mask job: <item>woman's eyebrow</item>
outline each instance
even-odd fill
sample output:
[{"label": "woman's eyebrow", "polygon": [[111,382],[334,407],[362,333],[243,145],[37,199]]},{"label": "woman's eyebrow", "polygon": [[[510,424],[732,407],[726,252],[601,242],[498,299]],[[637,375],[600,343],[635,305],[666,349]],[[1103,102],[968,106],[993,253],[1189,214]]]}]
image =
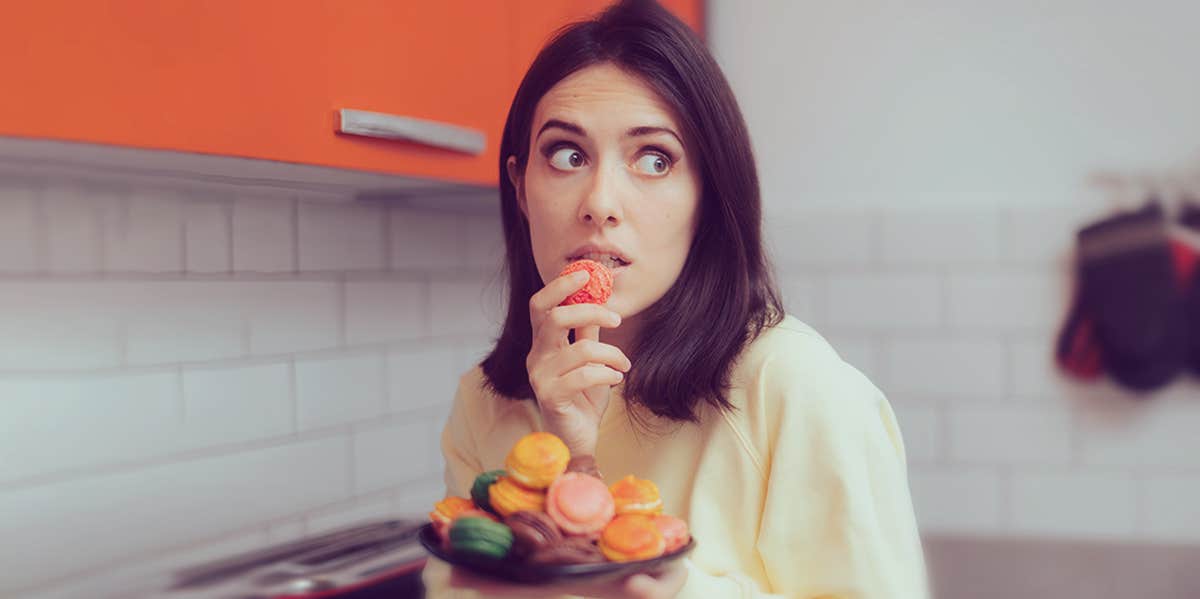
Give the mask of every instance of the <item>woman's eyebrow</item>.
[{"label": "woman's eyebrow", "polygon": [[556,119],[550,119],[545,122],[538,132],[537,137],[541,137],[542,133],[549,129],[554,128],[562,129],[569,132],[573,133],[582,137],[586,137],[586,131],[581,127],[573,123],[568,122]]},{"label": "woman's eyebrow", "polygon": [[678,142],[682,145],[684,145],[679,135],[673,130],[667,127],[649,126],[642,126],[629,129],[626,133],[626,137],[636,137],[656,134],[661,133],[665,133],[675,137]]},{"label": "woman's eyebrow", "polygon": [[[637,137],[665,133],[675,137],[678,142],[683,145],[681,137],[672,129],[668,127],[654,126],[638,126],[630,129],[626,131],[626,137]],[[573,123],[557,119],[548,119],[539,130],[537,136],[540,137],[546,130],[558,128],[583,137],[587,137],[587,132],[580,126]]]}]

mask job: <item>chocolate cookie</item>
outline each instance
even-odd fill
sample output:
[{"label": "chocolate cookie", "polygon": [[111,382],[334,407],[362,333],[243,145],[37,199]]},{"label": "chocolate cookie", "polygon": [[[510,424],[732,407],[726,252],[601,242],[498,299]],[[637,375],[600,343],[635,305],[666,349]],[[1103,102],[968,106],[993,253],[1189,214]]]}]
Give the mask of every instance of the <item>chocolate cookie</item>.
[{"label": "chocolate cookie", "polygon": [[517,511],[505,518],[504,522],[512,531],[514,539],[512,550],[512,555],[518,559],[522,559],[539,550],[560,543],[563,539],[562,533],[547,514],[543,512],[527,511]]},{"label": "chocolate cookie", "polygon": [[533,564],[550,565],[557,565],[595,563],[605,562],[606,558],[595,543],[587,539],[579,537],[566,537],[559,543],[539,549],[529,556],[528,561]]}]

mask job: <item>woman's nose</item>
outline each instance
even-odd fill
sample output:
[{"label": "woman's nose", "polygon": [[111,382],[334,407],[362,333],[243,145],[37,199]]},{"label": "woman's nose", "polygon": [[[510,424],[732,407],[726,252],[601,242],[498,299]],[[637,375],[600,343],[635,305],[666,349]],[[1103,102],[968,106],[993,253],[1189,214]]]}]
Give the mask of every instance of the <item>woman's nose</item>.
[{"label": "woman's nose", "polygon": [[595,171],[580,208],[579,217],[581,222],[603,225],[615,225],[622,221],[623,217],[619,195],[619,173],[610,168],[600,168]]}]

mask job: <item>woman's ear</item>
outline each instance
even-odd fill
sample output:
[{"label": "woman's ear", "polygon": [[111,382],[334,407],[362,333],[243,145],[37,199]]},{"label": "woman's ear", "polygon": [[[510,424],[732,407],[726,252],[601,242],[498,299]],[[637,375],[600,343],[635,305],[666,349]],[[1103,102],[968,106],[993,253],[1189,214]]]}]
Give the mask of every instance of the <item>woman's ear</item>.
[{"label": "woman's ear", "polygon": [[514,188],[519,207],[523,215],[528,218],[526,207],[526,200],[523,185],[523,174],[519,172],[516,156],[509,156],[506,162],[506,168],[509,179]]}]

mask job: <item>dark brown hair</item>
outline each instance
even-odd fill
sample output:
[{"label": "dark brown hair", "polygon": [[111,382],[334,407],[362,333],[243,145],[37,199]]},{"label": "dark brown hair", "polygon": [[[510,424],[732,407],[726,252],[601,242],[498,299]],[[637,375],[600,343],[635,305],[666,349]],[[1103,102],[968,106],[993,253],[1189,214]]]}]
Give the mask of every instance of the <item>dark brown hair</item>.
[{"label": "dark brown hair", "polygon": [[520,84],[509,111],[500,148],[499,174],[509,290],[506,321],[494,348],[481,364],[489,387],[498,394],[513,399],[534,399],[525,364],[533,340],[528,305],[530,297],[544,286],[533,259],[528,223],[520,210],[515,189],[507,176],[506,159],[515,155],[519,172],[524,172],[529,154],[529,140],[536,104],[556,83],[582,68],[608,62],[646,81],[675,110],[689,155],[702,178],[697,231],[680,276],[666,294],[645,311],[644,322],[630,355],[633,365],[625,380],[624,397],[661,416],[676,420],[696,421],[701,401],[721,409],[732,409],[726,397],[730,369],[746,344],[782,319],[783,310],[762,245],[760,192],[749,136],[736,100],[716,62],[692,30],[652,0],[624,0],[592,19],[566,26],[540,51]]}]

